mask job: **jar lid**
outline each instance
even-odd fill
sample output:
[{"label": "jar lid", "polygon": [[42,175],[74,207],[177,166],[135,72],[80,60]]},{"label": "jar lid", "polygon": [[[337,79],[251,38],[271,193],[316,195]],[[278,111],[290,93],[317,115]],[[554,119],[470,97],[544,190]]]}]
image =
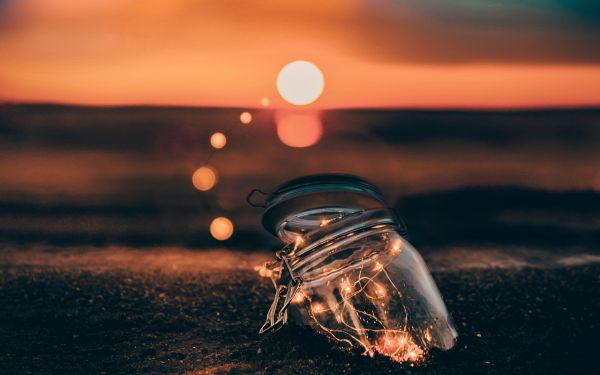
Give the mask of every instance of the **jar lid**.
[{"label": "jar lid", "polygon": [[384,199],[380,191],[371,183],[359,177],[345,174],[318,174],[305,176],[288,181],[281,185],[272,193],[267,196],[262,222],[264,229],[277,236],[277,227],[281,221],[291,215],[321,208],[339,208],[348,211],[358,211],[385,207]]}]

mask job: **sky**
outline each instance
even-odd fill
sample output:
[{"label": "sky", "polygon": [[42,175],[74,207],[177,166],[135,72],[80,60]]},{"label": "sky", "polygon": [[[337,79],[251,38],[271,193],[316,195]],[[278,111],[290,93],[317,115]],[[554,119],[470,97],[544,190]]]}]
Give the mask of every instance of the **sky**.
[{"label": "sky", "polygon": [[320,68],[325,78],[325,92],[311,107],[318,108],[358,107],[427,107],[496,108],[600,105],[600,4],[595,0],[339,0],[317,1],[295,0],[234,1],[230,0],[0,0],[0,100],[12,102],[54,102],[100,105],[122,105],[135,104],[258,107],[264,97],[275,107],[289,106],[277,93],[275,80],[281,68],[293,60],[309,60]]}]

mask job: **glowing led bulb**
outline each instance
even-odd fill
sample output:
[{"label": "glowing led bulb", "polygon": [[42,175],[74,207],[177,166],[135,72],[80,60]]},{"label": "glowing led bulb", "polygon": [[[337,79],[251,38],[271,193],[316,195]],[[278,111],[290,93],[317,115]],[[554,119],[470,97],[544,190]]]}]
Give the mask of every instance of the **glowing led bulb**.
[{"label": "glowing led bulb", "polygon": [[240,122],[245,125],[250,124],[252,120],[252,116],[251,113],[247,112],[243,112],[240,116]]},{"label": "glowing led bulb", "polygon": [[225,146],[227,142],[226,136],[222,133],[221,132],[217,132],[211,135],[210,141],[211,145],[216,149],[222,149],[220,148],[226,147]]},{"label": "glowing led bulb", "polygon": [[311,309],[314,314],[319,314],[323,313],[325,309],[323,305],[320,303],[316,302],[312,304]]},{"label": "glowing led bulb", "polygon": [[378,284],[374,284],[373,290],[376,297],[377,298],[384,298],[387,294],[387,292],[384,286]]},{"label": "glowing led bulb", "polygon": [[258,274],[262,277],[269,278],[273,276],[273,271],[268,268],[265,264],[264,264],[253,267],[255,268],[253,269],[258,272]]},{"label": "glowing led bulb", "polygon": [[354,290],[352,286],[352,285],[348,279],[343,279],[340,285],[340,293],[345,297],[347,297],[351,295],[351,294]]},{"label": "glowing led bulb", "polygon": [[403,245],[403,240],[399,237],[401,236],[393,236],[393,237],[390,242],[389,248],[390,254],[394,255],[398,255],[401,253]]},{"label": "glowing led bulb", "polygon": [[320,222],[320,227],[324,227],[328,225],[333,219],[322,219]]},{"label": "glowing led bulb", "polygon": [[304,238],[300,235],[296,235],[294,241],[294,247],[297,248],[301,246],[304,242]]},{"label": "glowing led bulb", "polygon": [[201,191],[207,191],[213,188],[217,181],[217,175],[216,170],[209,166],[204,166],[197,169],[193,174],[192,178],[192,182],[195,188]]},{"label": "glowing led bulb", "polygon": [[302,291],[300,290],[298,290],[294,296],[292,300],[292,302],[297,304],[302,303],[305,299],[305,297]]},{"label": "glowing led bulb", "polygon": [[232,235],[234,230],[233,228],[233,224],[228,218],[224,217],[217,217],[211,222],[210,227],[210,232],[212,236],[216,239],[221,241],[229,239]]}]

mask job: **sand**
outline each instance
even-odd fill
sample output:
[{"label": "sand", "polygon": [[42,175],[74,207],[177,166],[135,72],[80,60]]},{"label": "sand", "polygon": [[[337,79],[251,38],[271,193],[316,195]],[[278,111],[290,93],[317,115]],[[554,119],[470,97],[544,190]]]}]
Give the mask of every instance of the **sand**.
[{"label": "sand", "polygon": [[[263,252],[249,253],[225,250],[195,251],[178,248],[135,249],[122,247],[102,248],[46,248],[37,246],[26,249],[5,248],[0,262],[0,372],[9,374],[92,373],[267,373],[294,374],[317,373],[426,373],[441,374],[502,373],[592,373],[598,371],[596,336],[599,332],[600,289],[599,284],[600,264],[593,254],[555,256],[553,261],[545,261],[541,249],[532,257],[524,250],[504,251],[497,249],[450,249],[426,256],[460,335],[457,345],[449,352],[436,352],[422,365],[415,367],[393,363],[384,358],[370,358],[333,349],[326,339],[307,328],[291,325],[273,336],[262,338],[256,334],[272,295],[272,287],[266,280],[258,278],[252,267],[269,256]],[[480,263],[462,262],[470,253],[473,259],[488,259]]]}]

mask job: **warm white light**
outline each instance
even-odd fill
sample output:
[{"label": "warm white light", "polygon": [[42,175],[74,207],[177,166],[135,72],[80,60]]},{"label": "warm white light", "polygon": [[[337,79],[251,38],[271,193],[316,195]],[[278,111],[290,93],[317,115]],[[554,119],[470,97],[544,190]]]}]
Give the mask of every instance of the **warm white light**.
[{"label": "warm white light", "polygon": [[398,255],[402,252],[403,242],[401,238],[395,238],[393,239],[392,239],[390,244],[389,251],[391,255]]},{"label": "warm white light", "polygon": [[227,142],[226,136],[222,133],[221,132],[217,132],[211,135],[210,141],[211,145],[216,149],[219,149],[224,148]]},{"label": "warm white light", "polygon": [[381,298],[385,297],[387,293],[385,288],[382,286],[378,284],[375,284],[374,287],[374,291],[377,298]]},{"label": "warm white light", "polygon": [[345,279],[341,281],[340,288],[341,293],[343,296],[347,296],[351,294],[353,291],[353,289],[351,284],[349,280]]},{"label": "warm white light", "polygon": [[270,104],[270,99],[266,97],[263,97],[260,102],[261,106],[266,107],[268,107]]},{"label": "warm white light", "polygon": [[211,167],[207,166],[204,166],[197,169],[194,173],[192,177],[192,182],[195,188],[201,191],[207,191],[211,189],[217,182],[217,175],[215,170]]},{"label": "warm white light", "polygon": [[292,300],[293,303],[297,304],[303,302],[305,298],[304,293],[300,290],[298,290],[294,296]]},{"label": "warm white light", "polygon": [[311,309],[314,314],[319,314],[323,312],[324,310],[324,308],[322,304],[320,303],[313,303]]},{"label": "warm white light", "polygon": [[304,238],[300,235],[297,235],[295,238],[294,242],[295,246],[296,249],[301,246],[304,242]]},{"label": "warm white light", "polygon": [[262,264],[254,267],[254,270],[258,272],[259,276],[267,278],[270,278],[273,274],[273,272],[268,268],[266,264]]},{"label": "warm white light", "polygon": [[280,95],[288,102],[295,105],[307,105],[317,100],[322,94],[324,87],[324,78],[322,73],[316,65],[307,61],[294,61],[283,67],[277,78],[277,88]]},{"label": "warm white light", "polygon": [[240,116],[240,122],[245,125],[250,124],[252,120],[252,116],[251,113],[247,112],[243,112]]},{"label": "warm white light", "polygon": [[210,232],[212,236],[216,239],[221,241],[226,240],[232,236],[234,230],[233,228],[233,224],[228,218],[224,217],[217,217],[211,222],[210,227]]}]

